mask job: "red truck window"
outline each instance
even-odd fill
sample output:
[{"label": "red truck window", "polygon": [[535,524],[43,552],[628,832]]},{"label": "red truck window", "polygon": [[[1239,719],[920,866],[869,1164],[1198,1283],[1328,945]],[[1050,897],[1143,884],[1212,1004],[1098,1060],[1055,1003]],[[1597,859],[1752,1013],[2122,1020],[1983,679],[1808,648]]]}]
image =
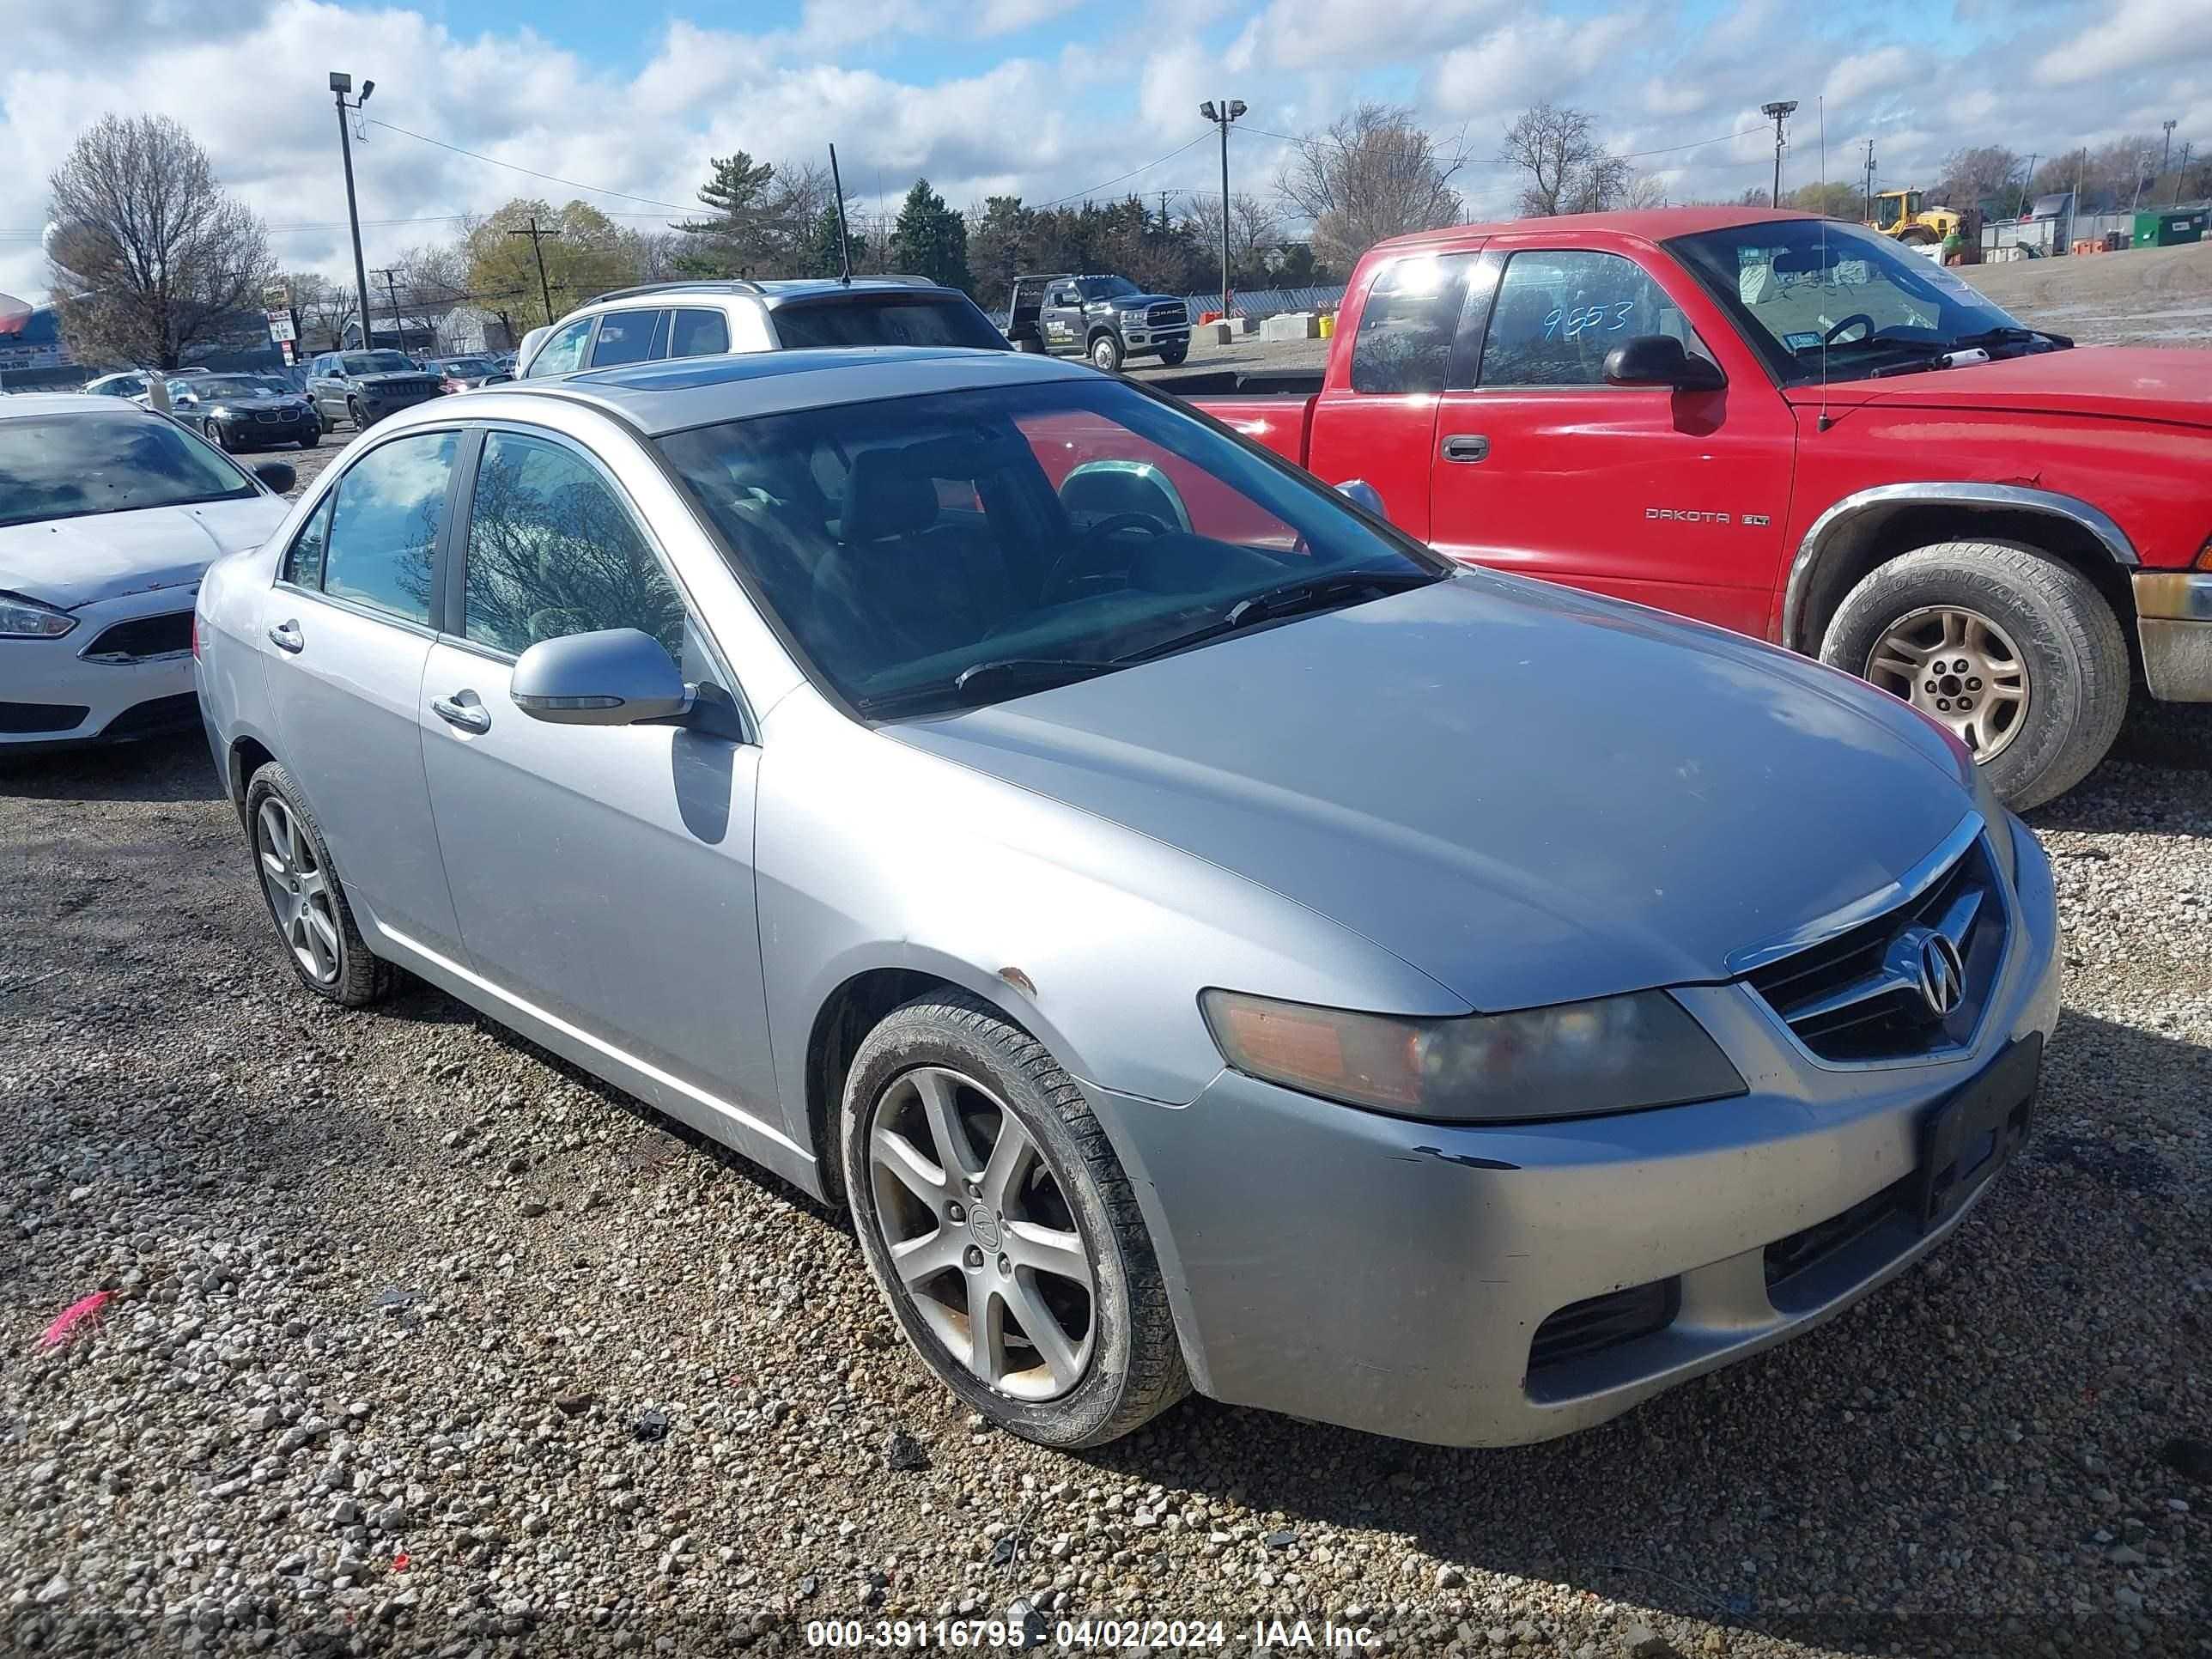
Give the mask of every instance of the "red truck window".
[{"label": "red truck window", "polygon": [[1474,254],[1413,255],[1395,260],[1378,273],[1363,306],[1349,371],[1352,392],[1368,394],[1435,394],[1444,390]]},{"label": "red truck window", "polygon": [[1680,309],[1637,263],[1619,255],[1584,250],[1538,250],[1515,253],[1504,266],[1486,336],[1479,381],[1484,386],[1585,386],[1604,385],[1603,361],[1613,347],[1640,335],[1666,335],[1680,339],[1692,353],[1710,356]]}]

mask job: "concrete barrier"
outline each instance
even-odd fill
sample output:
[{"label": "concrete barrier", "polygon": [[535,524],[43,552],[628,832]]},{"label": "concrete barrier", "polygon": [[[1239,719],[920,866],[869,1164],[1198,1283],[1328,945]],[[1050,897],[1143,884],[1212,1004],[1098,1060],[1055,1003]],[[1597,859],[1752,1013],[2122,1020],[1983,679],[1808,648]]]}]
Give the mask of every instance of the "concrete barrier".
[{"label": "concrete barrier", "polygon": [[1317,313],[1308,312],[1284,313],[1266,319],[1261,325],[1261,338],[1266,342],[1312,340],[1319,337]]},{"label": "concrete barrier", "polygon": [[1218,321],[1212,324],[1205,325],[1197,331],[1217,345],[1231,344],[1234,337],[1233,325],[1227,321]]}]

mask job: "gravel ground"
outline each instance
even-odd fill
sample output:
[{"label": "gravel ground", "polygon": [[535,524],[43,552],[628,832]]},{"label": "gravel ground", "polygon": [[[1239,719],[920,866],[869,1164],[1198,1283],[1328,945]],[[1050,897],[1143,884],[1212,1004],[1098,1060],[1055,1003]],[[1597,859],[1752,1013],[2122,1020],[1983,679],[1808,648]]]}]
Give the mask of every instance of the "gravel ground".
[{"label": "gravel ground", "polygon": [[[1191,1400],[1127,1443],[1072,1456],[980,1430],[898,1346],[843,1224],[425,988],[362,1014],[311,1001],[284,967],[204,751],[190,741],[18,765],[0,775],[0,867],[13,923],[0,936],[0,1626],[9,1651],[534,1652],[574,1644],[691,1654],[801,1649],[810,1619],[1006,1613],[1018,1597],[1052,1613],[1223,1619],[1228,1650],[1249,1652],[1255,1615],[1367,1625],[1389,1651],[1571,1656],[2206,1653],[2212,1468],[2205,1106],[2212,1079],[2212,710],[2159,711],[2133,722],[2115,759],[2037,823],[2056,857],[2071,945],[2039,1140],[1937,1258],[1824,1329],[1572,1440],[1499,1453],[1429,1449]],[[98,1289],[114,1299],[58,1352],[37,1340],[58,1312]]]}]

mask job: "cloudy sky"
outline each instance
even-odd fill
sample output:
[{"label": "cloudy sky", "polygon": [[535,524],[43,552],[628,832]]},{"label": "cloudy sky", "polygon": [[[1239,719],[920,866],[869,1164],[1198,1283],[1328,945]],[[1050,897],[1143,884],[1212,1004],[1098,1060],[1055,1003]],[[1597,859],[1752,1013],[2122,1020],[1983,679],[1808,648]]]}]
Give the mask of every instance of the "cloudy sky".
[{"label": "cloudy sky", "polygon": [[[641,228],[665,222],[696,187],[713,154],[816,159],[834,139],[854,194],[893,199],[921,172],[958,206],[1006,191],[1037,204],[1073,194],[1215,189],[1218,157],[1195,106],[1217,94],[1243,97],[1251,110],[1231,146],[1236,188],[1272,181],[1286,145],[1363,96],[1404,102],[1474,161],[1461,179],[1474,214],[1504,209],[1515,191],[1510,170],[1487,163],[1514,112],[1540,97],[1589,108],[1609,143],[1666,177],[1675,198],[1730,198],[1767,177],[1772,151],[1758,106],[1771,98],[1799,100],[1785,180],[1815,177],[1824,102],[1829,174],[1851,178],[1873,137],[1881,184],[1929,182],[1942,155],[1965,143],[2060,151],[2177,119],[2176,138],[2212,144],[2212,0],[1573,0],[1540,7],[1506,0],[764,0],[744,5],[590,0],[424,0],[412,6],[242,0],[0,0],[0,290],[42,295],[46,180],[80,126],[106,110],[162,112],[182,120],[211,151],[221,176],[264,215],[286,266],[344,269],[343,199],[328,70],[378,82],[357,165],[369,264],[451,234],[451,217],[522,194],[585,198]],[[580,191],[441,148],[426,138],[601,189]]]}]

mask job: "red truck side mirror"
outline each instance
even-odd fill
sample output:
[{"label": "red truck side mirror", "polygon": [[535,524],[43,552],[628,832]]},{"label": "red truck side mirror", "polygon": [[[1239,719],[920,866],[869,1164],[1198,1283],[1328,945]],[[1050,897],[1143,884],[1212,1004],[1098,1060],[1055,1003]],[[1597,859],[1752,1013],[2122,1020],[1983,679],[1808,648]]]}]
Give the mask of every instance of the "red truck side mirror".
[{"label": "red truck side mirror", "polygon": [[1604,362],[1604,375],[1608,384],[1619,386],[1665,386],[1681,391],[1707,391],[1724,388],[1727,380],[1719,368],[1705,358],[1689,354],[1680,339],[1668,335],[1646,335],[1634,337],[1611,349]]}]

